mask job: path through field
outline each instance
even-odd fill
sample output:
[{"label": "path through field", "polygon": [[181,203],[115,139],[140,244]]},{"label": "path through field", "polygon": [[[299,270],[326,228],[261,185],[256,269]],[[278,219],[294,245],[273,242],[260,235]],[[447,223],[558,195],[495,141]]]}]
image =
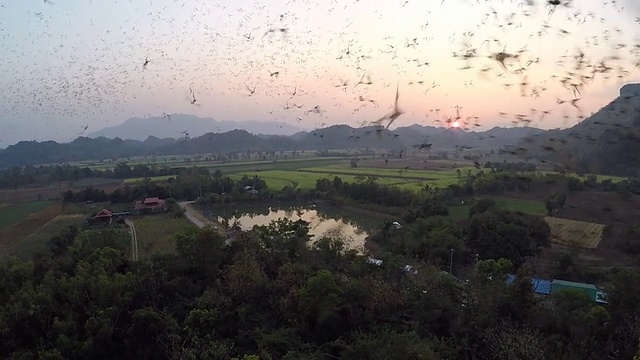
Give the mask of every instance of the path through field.
[{"label": "path through field", "polygon": [[194,201],[189,201],[187,202],[180,202],[179,204],[185,211],[185,217],[195,225],[199,228],[203,228],[209,226],[213,228],[218,230],[221,235],[226,238],[225,242],[228,246],[230,239],[226,237],[225,231],[221,225],[204,217],[200,212],[193,208],[192,203],[193,205]]},{"label": "path through field", "polygon": [[199,228],[203,228],[207,226],[214,226],[218,225],[202,216],[197,210],[195,210],[191,204],[193,204],[193,200],[189,202],[182,202],[178,204],[185,210],[185,216],[195,225]]},{"label": "path through field", "polygon": [[133,222],[129,219],[125,219],[125,223],[129,226],[131,232],[132,240],[132,255],[133,261],[138,261],[138,249],[137,236],[135,226]]}]

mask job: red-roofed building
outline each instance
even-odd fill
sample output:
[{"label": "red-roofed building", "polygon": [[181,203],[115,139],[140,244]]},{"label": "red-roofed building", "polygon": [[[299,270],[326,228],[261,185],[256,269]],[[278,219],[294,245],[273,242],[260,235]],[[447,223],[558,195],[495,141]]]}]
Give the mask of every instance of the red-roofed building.
[{"label": "red-roofed building", "polygon": [[108,222],[106,223],[111,223],[113,215],[111,211],[106,209],[103,209],[98,212],[88,221],[87,222],[91,224],[101,223]]},{"label": "red-roofed building", "polygon": [[157,212],[165,210],[166,206],[166,203],[164,199],[160,199],[157,197],[150,197],[152,198],[147,198],[141,201],[136,201],[134,209],[136,211],[146,211]]}]

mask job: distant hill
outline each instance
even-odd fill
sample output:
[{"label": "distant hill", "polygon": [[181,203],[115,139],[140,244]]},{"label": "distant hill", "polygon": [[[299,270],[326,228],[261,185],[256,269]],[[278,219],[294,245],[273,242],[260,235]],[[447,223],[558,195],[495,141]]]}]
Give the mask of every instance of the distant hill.
[{"label": "distant hill", "polygon": [[90,138],[104,137],[112,139],[117,138],[145,141],[150,135],[157,138],[180,138],[185,131],[193,138],[209,133],[223,133],[235,130],[244,130],[254,134],[277,135],[292,135],[304,129],[286,123],[276,122],[242,121],[218,121],[211,118],[201,118],[194,115],[182,114],[175,114],[165,117],[131,118],[121,124],[88,134]]},{"label": "distant hill", "polygon": [[585,172],[626,176],[638,176],[640,172],[640,84],[626,84],[620,90],[620,95],[602,108],[571,128],[559,130],[552,130],[521,139],[519,146],[527,149],[528,156],[555,162],[562,166]]},{"label": "distant hill", "polygon": [[347,125],[335,125],[326,128],[305,132],[298,132],[292,136],[274,135],[256,135],[244,130],[234,130],[223,133],[211,132],[196,137],[166,138],[148,136],[143,140],[99,137],[95,138],[81,137],[69,143],[24,141],[8,147],[0,153],[0,167],[70,162],[85,160],[105,160],[144,155],[168,155],[209,153],[226,154],[237,152],[248,152],[298,150],[344,150],[369,148],[396,151],[413,148],[413,146],[428,143],[432,144],[432,149],[453,149],[458,146],[466,146],[478,149],[498,149],[504,146],[517,144],[522,137],[543,133],[543,130],[528,128],[495,128],[482,132],[469,132],[459,129],[452,129],[415,125],[389,130],[378,127],[353,128]]}]

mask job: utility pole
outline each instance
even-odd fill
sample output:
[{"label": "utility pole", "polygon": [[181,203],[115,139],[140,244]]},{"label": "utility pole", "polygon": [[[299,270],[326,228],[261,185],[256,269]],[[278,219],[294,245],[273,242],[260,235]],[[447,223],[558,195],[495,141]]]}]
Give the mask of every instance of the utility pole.
[{"label": "utility pole", "polygon": [[454,249],[452,248],[450,252],[450,258],[449,273],[452,274],[453,258],[454,253]]}]

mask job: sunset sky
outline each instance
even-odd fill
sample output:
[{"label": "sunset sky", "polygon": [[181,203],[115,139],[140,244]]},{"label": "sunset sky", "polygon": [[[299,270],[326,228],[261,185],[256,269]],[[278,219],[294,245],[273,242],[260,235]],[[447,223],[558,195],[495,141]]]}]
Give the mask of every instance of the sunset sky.
[{"label": "sunset sky", "polygon": [[[570,100],[575,94],[561,86],[560,79],[570,72],[588,75],[588,70],[575,71],[573,58],[580,48],[591,65],[604,60],[612,68],[607,79],[601,74],[583,88],[580,102],[585,116],[613,100],[622,84],[638,80],[637,61],[632,51],[638,42],[640,10],[634,0],[618,1],[618,5],[587,0],[576,1],[569,7],[558,7],[550,16],[546,1],[483,1],[441,0],[278,1],[62,0],[0,0],[0,148],[22,140],[69,140],[86,133],[118,124],[129,118],[184,113],[224,120],[284,121],[308,129],[340,123],[355,125],[385,116],[393,104],[397,83],[400,95],[399,106],[405,113],[394,125],[440,125],[433,120],[456,115],[455,105],[460,105],[462,117],[478,116],[481,130],[497,126],[511,126],[513,115],[555,109],[542,123],[535,114],[531,126],[549,128],[573,126],[578,120],[576,109],[555,103],[557,99]],[[509,54],[524,49],[518,60],[507,62],[507,72],[490,55],[504,50]],[[479,55],[467,63],[452,54],[461,53],[465,42]],[[364,73],[370,74],[371,84],[356,85]],[[519,88],[526,76],[527,87],[524,98]],[[537,98],[530,95],[533,88],[544,89]],[[194,89],[197,104],[191,104],[190,87]],[[344,79],[349,83],[346,88],[338,86]],[[307,112],[317,106],[322,113]],[[247,86],[256,90],[251,97]],[[269,74],[278,70],[278,78]],[[624,68],[628,73],[617,77]]]}]

